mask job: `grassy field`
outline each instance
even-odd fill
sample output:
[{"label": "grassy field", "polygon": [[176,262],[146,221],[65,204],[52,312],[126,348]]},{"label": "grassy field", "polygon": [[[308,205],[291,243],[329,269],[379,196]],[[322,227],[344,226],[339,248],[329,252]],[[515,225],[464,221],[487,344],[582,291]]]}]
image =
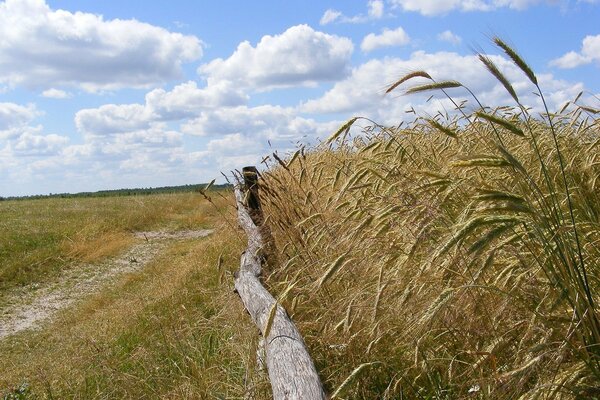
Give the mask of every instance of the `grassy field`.
[{"label": "grassy field", "polygon": [[[272,266],[264,281],[274,294],[288,293],[281,301],[304,336],[327,390],[346,399],[577,399],[600,398],[600,291],[600,126],[595,109],[579,105],[576,99],[558,113],[534,112],[523,106],[512,86],[488,58],[481,60],[515,101],[514,106],[492,109],[462,103],[453,113],[420,118],[403,128],[386,128],[367,120],[363,131],[351,128],[362,120],[353,118],[321,146],[301,149],[284,161],[277,157],[262,175],[261,198],[276,244],[278,265]],[[197,193],[137,198],[69,199],[0,203],[2,215],[1,289],[9,291],[23,284],[52,282],[62,269],[110,257],[131,245],[131,230],[215,228],[211,237],[175,242],[139,273],[125,275],[115,284],[65,312],[44,330],[19,334],[0,342],[0,388],[27,398],[270,398],[270,385],[256,364],[257,333],[233,291],[233,277],[246,239],[236,225],[232,196],[214,196],[212,205]],[[434,82],[425,71],[416,71],[399,80],[390,91],[408,87],[408,93],[431,92],[444,96],[446,88],[465,90],[457,81]],[[499,41],[499,45],[537,88],[537,77],[518,56]]]},{"label": "grassy field", "polygon": [[81,262],[92,262],[114,254],[131,244],[131,232],[158,228],[179,229],[200,228],[208,223],[207,216],[198,212],[198,205],[201,200],[200,194],[186,193],[186,194],[96,198],[62,199],[58,198],[26,201],[0,201],[0,292],[16,286],[42,282],[53,277],[63,269]]},{"label": "grassy field", "polygon": [[[243,245],[243,238],[228,225],[235,218],[229,202],[213,194],[213,204],[209,204],[200,194],[147,195],[141,198],[55,199],[0,203],[4,214],[10,217],[3,220],[2,244],[8,237],[13,245],[2,250],[3,288],[11,288],[19,284],[36,282],[40,285],[50,283],[59,275],[62,268],[77,268],[81,261],[90,262],[116,254],[134,240],[128,233],[133,230],[214,228],[216,233],[206,238],[174,242],[139,273],[123,275],[116,283],[64,312],[43,330],[24,332],[0,341],[0,394],[17,396],[22,391],[22,398],[241,398],[245,396],[267,396],[268,384],[262,375],[253,375],[257,333],[245,315],[238,299],[232,291],[232,271],[238,267],[239,252]],[[32,266],[25,271],[14,274],[23,266]]]}]

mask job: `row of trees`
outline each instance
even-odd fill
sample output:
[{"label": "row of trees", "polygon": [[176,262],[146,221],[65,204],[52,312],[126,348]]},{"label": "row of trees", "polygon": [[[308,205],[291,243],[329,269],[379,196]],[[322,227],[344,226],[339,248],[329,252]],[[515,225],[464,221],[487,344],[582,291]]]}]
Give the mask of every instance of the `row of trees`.
[{"label": "row of trees", "polygon": [[[51,193],[47,195],[16,196],[4,197],[0,197],[0,201],[9,200],[26,200],[35,199],[58,198],[72,198],[95,197],[129,196],[147,195],[154,194],[161,194],[202,191],[208,184],[186,184],[188,185],[168,186],[152,188],[130,188],[110,190],[104,190],[93,192],[65,193]],[[232,186],[228,184],[223,184],[221,185],[211,185],[210,190],[216,190],[229,188]]]}]

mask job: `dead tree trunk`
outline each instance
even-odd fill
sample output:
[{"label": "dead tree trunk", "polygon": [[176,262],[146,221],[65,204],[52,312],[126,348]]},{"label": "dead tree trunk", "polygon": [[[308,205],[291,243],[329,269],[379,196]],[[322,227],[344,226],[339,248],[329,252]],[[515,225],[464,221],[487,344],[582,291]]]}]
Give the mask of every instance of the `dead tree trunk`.
[{"label": "dead tree trunk", "polygon": [[[251,317],[264,336],[269,315],[276,303],[274,297],[265,289],[260,280],[265,254],[264,250],[270,241],[266,236],[263,228],[264,220],[258,194],[258,174],[255,167],[244,167],[243,172],[243,184],[239,182],[235,189],[239,223],[248,236],[248,247],[242,255],[240,269],[235,278],[235,288]],[[264,341],[267,368],[275,400],[288,399],[318,400],[326,398],[322,385],[302,337],[284,309],[277,304],[274,317],[269,331]]]}]

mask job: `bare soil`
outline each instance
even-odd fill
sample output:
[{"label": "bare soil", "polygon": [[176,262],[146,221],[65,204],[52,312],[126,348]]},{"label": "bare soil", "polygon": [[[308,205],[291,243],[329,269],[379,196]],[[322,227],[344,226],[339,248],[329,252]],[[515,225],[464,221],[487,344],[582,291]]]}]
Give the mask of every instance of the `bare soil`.
[{"label": "bare soil", "polygon": [[67,269],[58,280],[50,284],[42,285],[30,285],[8,294],[0,307],[0,340],[25,330],[32,329],[38,329],[51,320],[60,311],[75,304],[110,284],[115,282],[116,278],[124,274],[139,271],[166,248],[172,241],[204,237],[212,233],[212,230],[189,230],[176,232],[159,231],[135,232],[135,237],[141,240],[122,254],[99,263],[86,264]]}]

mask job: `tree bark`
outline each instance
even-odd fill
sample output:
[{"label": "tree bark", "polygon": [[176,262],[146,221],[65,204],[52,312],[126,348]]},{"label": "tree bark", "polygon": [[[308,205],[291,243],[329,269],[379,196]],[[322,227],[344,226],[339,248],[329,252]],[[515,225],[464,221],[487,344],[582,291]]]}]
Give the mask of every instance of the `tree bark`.
[{"label": "tree bark", "polygon": [[264,287],[261,282],[262,264],[266,258],[265,250],[272,242],[266,230],[258,193],[258,173],[255,167],[244,167],[243,172],[244,184],[238,182],[235,191],[239,223],[246,233],[248,240],[247,250],[242,254],[240,270],[235,276],[235,288],[248,312],[263,336],[271,310],[276,307],[275,314],[269,331],[264,341],[267,370],[275,400],[292,399],[320,400],[327,398],[316,369],[299,332],[284,310]]}]

